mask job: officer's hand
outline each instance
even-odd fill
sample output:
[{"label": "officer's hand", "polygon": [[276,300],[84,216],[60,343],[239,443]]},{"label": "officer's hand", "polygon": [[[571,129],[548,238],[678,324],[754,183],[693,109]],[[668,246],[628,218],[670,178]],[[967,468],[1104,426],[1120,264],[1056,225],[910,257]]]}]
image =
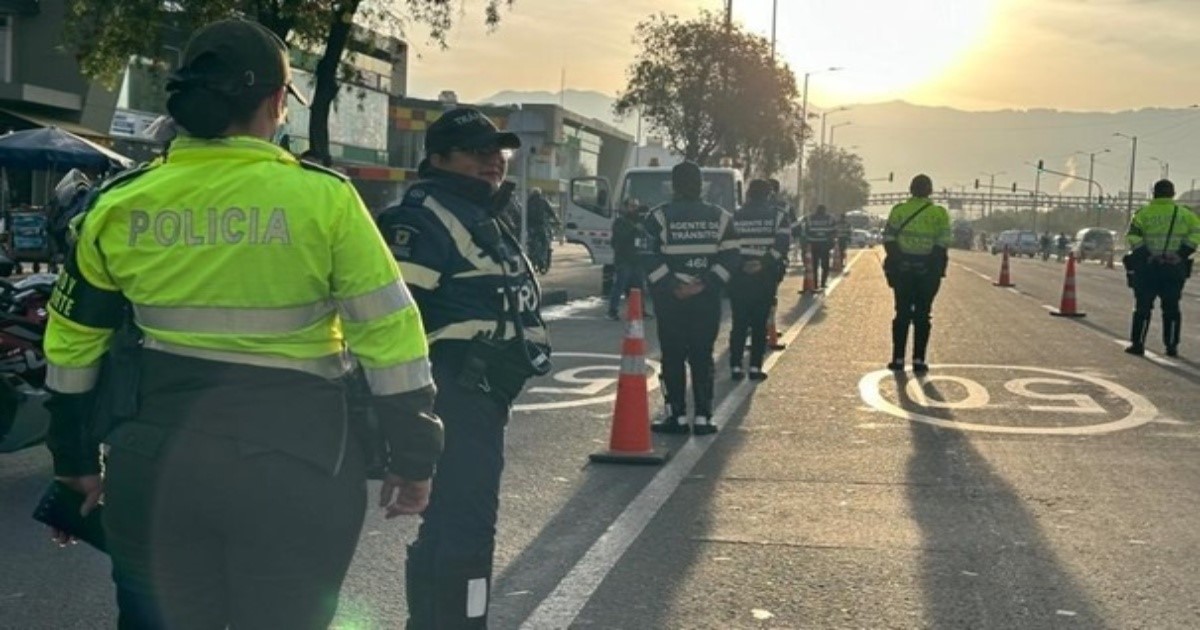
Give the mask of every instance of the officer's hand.
[{"label": "officer's hand", "polygon": [[385,508],[387,520],[402,515],[413,515],[422,513],[428,504],[431,490],[431,480],[412,481],[388,472],[384,477],[380,493],[379,507]]},{"label": "officer's hand", "polygon": [[[55,477],[56,481],[62,483],[74,491],[85,496],[80,509],[80,516],[87,516],[100,502],[103,496],[103,481],[99,475],[88,475],[79,477]],[[65,546],[77,542],[74,537],[58,529],[51,528],[52,540],[61,546]]]},{"label": "officer's hand", "polygon": [[1180,258],[1177,253],[1173,252],[1167,252],[1162,255],[1162,258],[1165,263],[1174,265],[1180,263]]}]

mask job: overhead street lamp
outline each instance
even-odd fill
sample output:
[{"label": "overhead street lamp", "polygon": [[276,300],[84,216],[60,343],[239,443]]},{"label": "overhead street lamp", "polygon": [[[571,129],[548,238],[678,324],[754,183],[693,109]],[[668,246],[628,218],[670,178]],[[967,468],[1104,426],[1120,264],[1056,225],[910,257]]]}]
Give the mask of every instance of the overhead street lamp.
[{"label": "overhead street lamp", "polygon": [[1127,205],[1127,213],[1126,222],[1127,226],[1131,222],[1133,210],[1133,199],[1135,180],[1138,136],[1134,135],[1130,135],[1119,132],[1114,132],[1114,136],[1122,137],[1132,141],[1132,146],[1130,164],[1130,172]]},{"label": "overhead street lamp", "polygon": [[823,72],[833,72],[842,70],[842,67],[830,67],[824,70],[811,71],[804,73],[802,95],[801,125],[797,167],[797,216],[803,215],[804,208],[803,181],[805,143],[804,131],[807,127],[809,116],[807,111],[809,87],[809,76]]},{"label": "overhead street lamp", "polygon": [[1156,162],[1160,164],[1160,179],[1169,179],[1169,172],[1170,166],[1169,162],[1163,160],[1157,157],[1150,156],[1149,159]]},{"label": "overhead street lamp", "polygon": [[852,121],[846,121],[844,122],[835,124],[830,126],[829,135],[829,146],[831,147],[835,146],[834,139],[834,133],[837,128],[847,126],[852,124]]},{"label": "overhead street lamp", "polygon": [[825,141],[826,119],[828,115],[846,111],[852,109],[848,106],[842,106],[835,109],[829,110],[822,113],[821,118],[822,123],[821,128],[821,140],[820,145],[823,149],[826,143]]}]

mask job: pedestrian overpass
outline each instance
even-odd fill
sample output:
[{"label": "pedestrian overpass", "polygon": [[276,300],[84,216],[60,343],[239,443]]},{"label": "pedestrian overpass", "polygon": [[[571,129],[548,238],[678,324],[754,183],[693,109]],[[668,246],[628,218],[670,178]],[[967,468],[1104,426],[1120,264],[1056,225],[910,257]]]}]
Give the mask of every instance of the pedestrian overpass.
[{"label": "pedestrian overpass", "polygon": [[[1036,197],[1032,191],[1003,192],[969,191],[959,191],[943,189],[930,197],[935,201],[962,218],[979,218],[988,215],[994,211],[1028,211],[1036,209],[1044,211],[1061,208],[1085,211],[1126,211],[1128,204],[1126,195],[1116,199],[1106,195],[1098,206],[1098,196],[1052,194],[1042,191]],[[864,207],[868,209],[878,209],[888,208],[908,200],[911,195],[907,192],[885,192],[870,194]],[[1141,192],[1133,196],[1133,205],[1135,209],[1146,202],[1147,196]]]}]

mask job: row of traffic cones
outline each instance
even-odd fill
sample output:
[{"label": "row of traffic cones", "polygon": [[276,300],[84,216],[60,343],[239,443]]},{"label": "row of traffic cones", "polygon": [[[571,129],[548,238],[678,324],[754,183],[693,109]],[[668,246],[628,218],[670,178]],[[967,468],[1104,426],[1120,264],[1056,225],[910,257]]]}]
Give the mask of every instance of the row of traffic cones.
[{"label": "row of traffic cones", "polygon": [[[1061,317],[1084,317],[1085,313],[1078,309],[1076,290],[1076,265],[1073,251],[1068,256],[1059,310],[1051,311],[1051,315]],[[1015,285],[1011,280],[1009,254],[1009,249],[1006,245],[1003,252],[999,277],[994,285],[1000,287],[1014,287]],[[1109,265],[1112,259],[1110,253]]]}]

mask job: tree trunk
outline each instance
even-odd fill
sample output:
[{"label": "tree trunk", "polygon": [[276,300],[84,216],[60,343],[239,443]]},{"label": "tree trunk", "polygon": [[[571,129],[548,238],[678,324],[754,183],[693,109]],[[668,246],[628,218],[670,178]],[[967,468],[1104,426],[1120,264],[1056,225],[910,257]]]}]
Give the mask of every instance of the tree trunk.
[{"label": "tree trunk", "polygon": [[330,29],[324,52],[316,67],[314,92],[311,98],[310,109],[309,130],[310,150],[318,154],[323,160],[330,157],[329,117],[332,104],[340,89],[339,72],[342,58],[350,39],[353,25],[353,18],[359,5],[359,0],[348,0],[338,6],[334,12]]}]

